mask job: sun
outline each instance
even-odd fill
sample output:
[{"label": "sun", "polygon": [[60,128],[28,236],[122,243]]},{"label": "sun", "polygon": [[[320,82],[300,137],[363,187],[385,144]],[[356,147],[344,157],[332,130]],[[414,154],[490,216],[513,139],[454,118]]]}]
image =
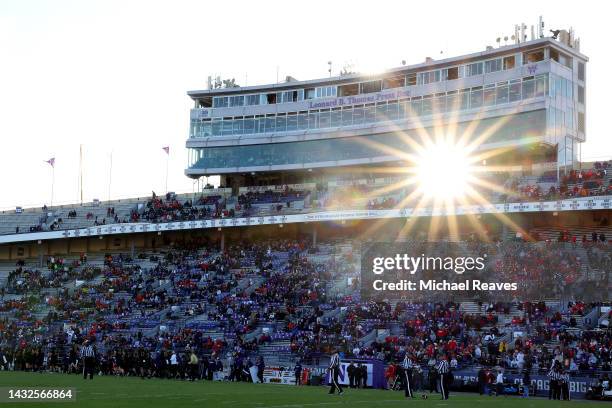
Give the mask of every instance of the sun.
[{"label": "sun", "polygon": [[416,176],[419,190],[421,190],[424,196],[431,199],[452,200],[463,198],[469,185],[473,170],[472,168],[468,150],[464,147],[454,143],[445,141],[440,141],[424,147],[417,159],[416,164]]}]

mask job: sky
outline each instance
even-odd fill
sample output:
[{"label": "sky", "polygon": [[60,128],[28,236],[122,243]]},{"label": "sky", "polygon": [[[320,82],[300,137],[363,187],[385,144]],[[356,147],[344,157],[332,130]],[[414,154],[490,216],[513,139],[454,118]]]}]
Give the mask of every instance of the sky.
[{"label": "sky", "polygon": [[[606,121],[610,83],[606,76],[612,61],[609,43],[604,37],[609,18],[602,1],[578,4],[574,1],[459,2],[438,0],[433,8],[431,2],[395,1],[262,1],[48,0],[0,0],[0,187],[0,209],[47,204],[51,201],[53,170],[45,161],[55,156],[54,204],[79,202],[79,150],[83,150],[83,200],[142,196],[165,191],[167,169],[169,191],[191,192],[195,185],[184,175],[190,109],[194,106],[186,91],[205,88],[208,75],[235,78],[240,85],[272,83],[288,75],[301,79],[326,77],[329,60],[336,75],[345,64],[353,64],[358,72],[374,72],[399,66],[403,59],[409,64],[422,62],[428,56],[436,59],[484,50],[487,45],[495,45],[495,38],[513,34],[514,23],[536,24],[542,14],[547,29],[573,27],[581,42],[581,51],[591,59],[587,67],[587,140],[582,149],[583,159],[611,158],[612,146]],[[170,146],[169,157],[161,148]]]}]

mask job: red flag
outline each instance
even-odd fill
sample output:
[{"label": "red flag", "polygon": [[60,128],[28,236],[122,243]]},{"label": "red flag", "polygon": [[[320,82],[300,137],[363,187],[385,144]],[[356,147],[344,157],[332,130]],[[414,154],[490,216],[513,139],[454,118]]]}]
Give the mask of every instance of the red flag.
[{"label": "red flag", "polygon": [[170,147],[168,146],[164,146],[166,147],[162,147],[162,148],[166,153],[167,154],[169,155],[169,151]]},{"label": "red flag", "polygon": [[54,167],[55,161],[55,157],[54,157],[50,158],[51,159],[44,161],[47,163],[53,167]]}]

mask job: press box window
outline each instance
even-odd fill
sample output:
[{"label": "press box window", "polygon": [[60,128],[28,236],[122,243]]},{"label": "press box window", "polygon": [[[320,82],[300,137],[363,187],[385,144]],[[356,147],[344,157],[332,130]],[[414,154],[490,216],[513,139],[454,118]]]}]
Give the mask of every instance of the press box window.
[{"label": "press box window", "polygon": [[304,90],[304,99],[308,100],[309,99],[314,99],[315,97],[315,88],[308,88]]},{"label": "press box window", "polygon": [[405,77],[401,76],[403,77],[396,77],[383,79],[382,88],[385,89],[397,88],[404,87],[405,85]]},{"label": "press box window", "polygon": [[422,84],[426,84],[435,82],[439,82],[441,77],[441,74],[439,70],[435,70],[437,71],[431,71],[427,72],[419,73],[419,83]]},{"label": "press box window", "polygon": [[319,98],[331,97],[336,96],[336,92],[337,88],[334,86],[329,86],[325,87],[320,87],[316,88],[316,97]]},{"label": "press box window", "polygon": [[501,71],[502,67],[502,59],[497,59],[493,60],[485,61],[485,71],[486,73],[490,73],[494,72]]},{"label": "press box window", "polygon": [[364,94],[371,93],[380,92],[382,88],[382,81],[378,80],[376,81],[364,82],[360,84],[361,88],[361,92],[360,93]]},{"label": "press box window", "polygon": [[417,82],[416,73],[411,73],[407,75],[406,76],[406,86],[413,86],[417,84]]},{"label": "press box window", "polygon": [[544,49],[540,49],[536,50],[523,53],[523,64],[534,63],[545,60],[544,59]]},{"label": "press box window", "polygon": [[584,133],[585,131],[585,115],[583,112],[579,112],[578,115],[578,131]]},{"label": "press box window", "polygon": [[353,83],[355,84],[350,84],[338,86],[338,96],[340,97],[357,95],[359,92],[359,84],[357,83]]},{"label": "press box window", "polygon": [[298,91],[296,90],[294,91],[286,91],[282,93],[282,101],[283,103],[292,102],[297,102],[298,100]]},{"label": "press box window", "polygon": [[466,75],[469,76],[482,75],[483,73],[483,64],[484,63],[480,62],[479,63],[475,63],[467,65],[466,68]]},{"label": "press box window", "polygon": [[212,107],[213,103],[213,101],[212,97],[204,97],[197,100],[197,107],[202,108],[208,108]]},{"label": "press box window", "polygon": [[515,66],[515,56],[509,56],[503,58],[503,69],[506,70],[513,69]]},{"label": "press box window", "polygon": [[266,103],[269,104],[276,104],[277,102],[277,94],[275,93],[270,93],[266,94]]},{"label": "press box window", "polygon": [[213,100],[213,107],[218,108],[224,108],[229,106],[229,101],[227,97],[214,97]]},{"label": "press box window", "polygon": [[255,94],[253,95],[246,95],[246,105],[258,105],[260,100],[260,98],[259,94]]},{"label": "press box window", "polygon": [[586,80],[585,79],[585,64],[582,62],[578,62],[578,79],[582,81]]},{"label": "press box window", "polygon": [[552,48],[549,50],[550,59],[554,60],[555,62],[559,62],[559,53],[556,49]]},{"label": "press box window", "polygon": [[458,79],[461,77],[459,67],[453,67],[451,68],[443,69],[442,72],[442,76],[444,80],[453,80]]},{"label": "press box window", "polygon": [[230,97],[230,105],[231,107],[242,106],[244,105],[244,95],[240,95],[242,96],[234,96]]},{"label": "press box window", "polygon": [[579,104],[580,103],[583,104],[585,103],[585,90],[583,86],[579,85],[578,88],[578,95],[577,95]]},{"label": "press box window", "polygon": [[564,54],[553,48],[550,48],[549,51],[550,59],[551,59],[569,68],[571,68],[571,58],[568,56]]}]

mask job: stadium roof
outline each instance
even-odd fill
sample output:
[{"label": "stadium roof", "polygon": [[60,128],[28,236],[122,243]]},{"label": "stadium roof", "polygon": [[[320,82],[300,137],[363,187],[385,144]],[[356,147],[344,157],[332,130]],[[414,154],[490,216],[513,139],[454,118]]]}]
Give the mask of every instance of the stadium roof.
[{"label": "stadium roof", "polygon": [[502,46],[464,55],[437,60],[429,59],[422,63],[399,67],[386,70],[376,74],[353,73],[345,75],[301,81],[294,80],[287,82],[239,87],[221,88],[205,90],[196,90],[188,91],[187,94],[194,99],[198,97],[219,95],[238,94],[270,90],[281,90],[297,88],[306,86],[311,87],[354,82],[360,80],[364,80],[379,79],[394,74],[404,73],[446,66],[462,62],[468,62],[474,60],[479,60],[483,58],[507,53],[514,50],[530,49],[545,45],[553,45],[574,56],[588,62],[588,57],[576,50],[550,37],[543,38],[516,44]]}]

